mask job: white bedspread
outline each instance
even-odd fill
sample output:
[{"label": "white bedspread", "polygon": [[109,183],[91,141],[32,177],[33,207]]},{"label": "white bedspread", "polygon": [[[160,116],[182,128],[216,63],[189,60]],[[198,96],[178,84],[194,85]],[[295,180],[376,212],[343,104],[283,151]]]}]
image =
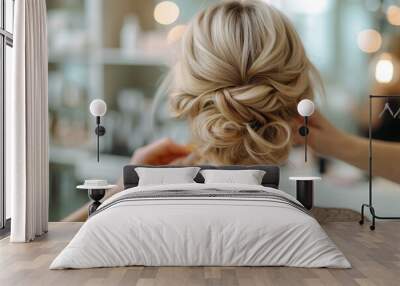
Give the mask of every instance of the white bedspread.
[{"label": "white bedspread", "polygon": [[291,205],[255,198],[170,198],[123,201],[109,206],[115,200],[132,192],[172,190],[201,190],[213,188],[220,190],[261,190],[275,193],[295,201],[293,197],[279,190],[260,186],[216,184],[181,184],[175,185],[136,187],[117,194],[105,201],[101,206],[104,210],[89,218],[69,244],[51,264],[50,269],[108,267],[134,265],[157,266],[192,266],[196,265],[233,266],[280,266],[350,268],[350,264],[341,252],[330,239],[315,219]]}]

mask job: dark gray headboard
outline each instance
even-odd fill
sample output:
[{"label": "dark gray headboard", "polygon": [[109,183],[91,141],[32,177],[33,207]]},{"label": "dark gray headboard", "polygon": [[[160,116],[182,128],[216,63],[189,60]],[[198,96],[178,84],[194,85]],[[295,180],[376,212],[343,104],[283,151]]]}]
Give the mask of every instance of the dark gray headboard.
[{"label": "dark gray headboard", "polygon": [[[251,169],[262,170],[266,171],[262,181],[262,185],[267,187],[278,188],[279,186],[279,177],[280,175],[278,166],[259,165],[243,166],[238,165],[220,166],[202,165],[198,165],[202,169],[213,169],[230,170]],[[138,185],[139,178],[135,170],[136,167],[161,168],[171,168],[188,167],[186,166],[173,166],[169,165],[161,166],[134,165],[133,165],[128,165],[124,167],[123,171],[124,189],[135,187]],[[203,183],[204,179],[200,173],[193,179],[199,183]]]}]

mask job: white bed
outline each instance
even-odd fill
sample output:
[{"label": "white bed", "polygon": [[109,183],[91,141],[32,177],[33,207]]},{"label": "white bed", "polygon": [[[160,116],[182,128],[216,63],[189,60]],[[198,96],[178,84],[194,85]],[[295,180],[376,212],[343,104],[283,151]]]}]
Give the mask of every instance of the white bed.
[{"label": "white bed", "polygon": [[[276,266],[350,268],[350,264],[314,218],[298,207],[299,203],[291,196],[282,191],[264,186],[229,184],[206,184],[193,183],[156,186],[140,186],[128,189],[111,197],[102,204],[96,214],[89,218],[69,244],[51,264],[50,269],[108,267],[135,265],[158,266]],[[235,195],[223,197],[215,196],[190,196],[191,192],[207,193],[224,192],[250,191],[264,192],[269,198],[251,196],[252,192],[239,197]],[[189,194],[184,196],[160,197],[122,199],[148,192],[176,191]]]}]

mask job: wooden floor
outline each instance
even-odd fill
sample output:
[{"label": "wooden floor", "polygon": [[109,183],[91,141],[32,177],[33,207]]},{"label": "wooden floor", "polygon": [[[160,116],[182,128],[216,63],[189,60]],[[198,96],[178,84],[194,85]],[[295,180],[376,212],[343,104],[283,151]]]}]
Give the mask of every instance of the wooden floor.
[{"label": "wooden floor", "polygon": [[81,223],[51,223],[49,233],[44,237],[32,243],[26,244],[10,244],[7,238],[0,241],[0,286],[35,285],[73,286],[78,285],[131,285],[142,286],[165,285],[169,286],[190,285],[224,285],[228,286],[295,285],[380,285],[385,286],[400,285],[400,222],[379,222],[376,231],[372,232],[368,229],[368,225],[360,226],[354,222],[336,222],[323,225],[326,231],[344,253],[352,264],[353,268],[348,270],[332,269],[312,269],[277,267],[133,267],[78,270],[48,270],[48,266],[81,226]]}]

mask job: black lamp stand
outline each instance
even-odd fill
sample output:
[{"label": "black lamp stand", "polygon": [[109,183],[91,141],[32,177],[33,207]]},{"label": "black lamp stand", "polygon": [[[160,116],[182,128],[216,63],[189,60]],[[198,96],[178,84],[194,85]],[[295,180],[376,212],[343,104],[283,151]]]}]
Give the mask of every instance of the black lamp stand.
[{"label": "black lamp stand", "polygon": [[304,125],[299,128],[299,134],[304,137],[305,137],[305,142],[304,146],[305,154],[305,162],[307,162],[307,143],[308,145],[307,138],[309,133],[308,124],[308,116],[305,116],[304,119]]},{"label": "black lamp stand", "polygon": [[106,131],[105,127],[101,125],[100,124],[100,116],[96,116],[96,124],[97,126],[95,130],[95,134],[97,135],[97,162],[99,162],[99,152],[100,154],[99,147],[99,140],[100,136],[101,136],[105,135]]}]

